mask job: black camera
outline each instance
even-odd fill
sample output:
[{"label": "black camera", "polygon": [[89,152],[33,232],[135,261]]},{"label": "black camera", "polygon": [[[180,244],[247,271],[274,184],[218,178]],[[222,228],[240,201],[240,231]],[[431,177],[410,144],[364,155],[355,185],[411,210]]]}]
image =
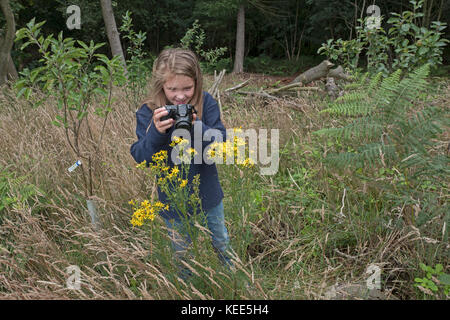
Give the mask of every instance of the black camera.
[{"label": "black camera", "polygon": [[193,117],[193,113],[197,113],[194,106],[189,104],[182,104],[178,105],[167,105],[163,107],[168,111],[168,115],[161,117],[161,121],[171,118],[175,120],[175,129],[185,129],[189,131],[191,130]]}]

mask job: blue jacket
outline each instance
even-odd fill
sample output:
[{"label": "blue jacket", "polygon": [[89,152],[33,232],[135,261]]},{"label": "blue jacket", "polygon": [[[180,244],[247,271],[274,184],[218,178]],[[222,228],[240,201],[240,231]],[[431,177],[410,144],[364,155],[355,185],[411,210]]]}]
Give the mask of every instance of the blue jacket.
[{"label": "blue jacket", "polygon": [[[147,131],[152,119],[153,112],[145,103],[136,113],[137,124],[136,131],[138,141],[131,145],[131,154],[137,163],[142,163],[145,159],[148,163],[152,163],[152,155],[162,150],[167,150],[169,157],[168,165],[172,167],[174,164],[170,158],[172,147],[168,146],[171,142],[171,135],[175,127],[173,127],[163,134],[158,131],[153,123]],[[223,198],[223,192],[219,180],[217,169],[215,164],[208,164],[203,162],[200,164],[191,163],[189,171],[188,184],[190,186],[194,176],[200,173],[200,190],[199,194],[204,212],[218,205]],[[226,136],[226,130],[220,118],[220,111],[217,103],[209,93],[203,91],[204,104],[203,102],[202,120],[198,120],[194,122],[194,126],[201,126],[202,137],[207,129],[218,129],[222,134],[225,142]],[[161,216],[168,219],[179,219],[178,214],[172,207],[168,211],[161,212]],[[159,200],[166,205],[167,202],[167,196],[158,188]],[[208,144],[214,141],[214,137],[209,141],[203,141],[202,146],[204,151]],[[192,141],[194,139],[193,130],[191,132]]]}]

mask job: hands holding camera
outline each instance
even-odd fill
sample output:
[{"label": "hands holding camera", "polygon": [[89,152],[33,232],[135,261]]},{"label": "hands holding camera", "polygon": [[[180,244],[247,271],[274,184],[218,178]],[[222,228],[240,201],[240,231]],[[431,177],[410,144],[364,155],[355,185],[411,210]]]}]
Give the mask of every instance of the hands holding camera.
[{"label": "hands holding camera", "polygon": [[[175,110],[172,109],[178,106],[169,106],[168,105],[169,109],[165,106],[159,108],[154,110],[153,120],[156,128],[161,134],[163,134],[176,123],[180,125],[179,127],[184,128],[190,130],[191,125],[197,120],[197,116],[194,108],[193,112],[188,104],[187,106],[189,106],[188,110],[188,114],[186,117],[182,117],[183,119],[180,124],[180,118],[179,113]],[[190,119],[192,119],[190,123],[186,122]]]}]

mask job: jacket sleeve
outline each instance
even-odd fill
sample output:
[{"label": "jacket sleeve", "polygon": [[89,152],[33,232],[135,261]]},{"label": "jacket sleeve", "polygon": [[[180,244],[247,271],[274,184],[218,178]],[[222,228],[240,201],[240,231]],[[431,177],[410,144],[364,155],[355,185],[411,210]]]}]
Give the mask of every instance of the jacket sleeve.
[{"label": "jacket sleeve", "polygon": [[194,126],[201,126],[203,140],[202,145],[204,150],[211,142],[215,141],[215,134],[207,130],[213,129],[218,130],[217,135],[219,131],[222,136],[222,142],[226,141],[226,130],[221,120],[219,107],[217,103],[214,99],[210,94],[205,92],[203,109],[203,113],[202,120],[195,121]]},{"label": "jacket sleeve", "polygon": [[143,105],[136,113],[136,118],[137,122],[136,129],[136,134],[138,139],[139,140],[132,144],[130,150],[131,154],[137,163],[142,163],[145,159],[148,163],[152,161],[152,156],[156,153],[163,149],[168,150],[169,144],[170,133],[161,134],[152,122],[152,117],[153,113],[147,105]]}]

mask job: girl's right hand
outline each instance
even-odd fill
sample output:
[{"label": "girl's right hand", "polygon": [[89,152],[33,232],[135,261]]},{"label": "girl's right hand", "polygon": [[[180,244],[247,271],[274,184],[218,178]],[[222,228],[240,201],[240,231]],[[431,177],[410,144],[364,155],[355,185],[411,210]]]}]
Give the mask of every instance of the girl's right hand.
[{"label": "girl's right hand", "polygon": [[154,110],[153,121],[157,130],[162,134],[165,134],[166,130],[172,127],[174,123],[174,119],[170,118],[166,120],[161,121],[161,118],[168,115],[168,111],[163,107]]}]

